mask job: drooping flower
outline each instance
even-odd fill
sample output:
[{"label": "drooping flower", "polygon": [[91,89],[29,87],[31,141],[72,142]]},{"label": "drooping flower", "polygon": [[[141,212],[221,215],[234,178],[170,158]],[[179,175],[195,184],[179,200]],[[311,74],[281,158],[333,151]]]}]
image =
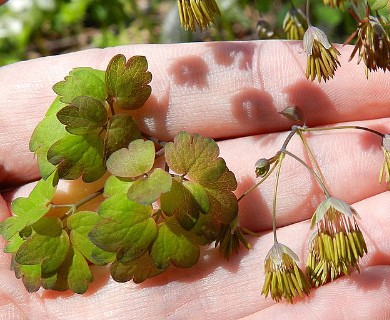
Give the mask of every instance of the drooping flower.
[{"label": "drooping flower", "polygon": [[356,35],[357,38],[356,43],[349,60],[352,60],[358,51],[358,64],[363,60],[366,66],[366,76],[368,79],[368,71],[376,71],[379,69],[385,70],[390,68],[390,39],[388,33],[387,33],[382,19],[369,15],[363,19],[359,18],[355,12],[350,12],[359,23],[357,29],[345,42],[345,44],[349,43]]},{"label": "drooping flower", "polygon": [[384,159],[380,172],[379,179],[379,183],[381,183],[384,176],[385,178],[385,182],[390,185],[390,134],[385,134],[382,140],[382,148],[384,155]]},{"label": "drooping flower", "polygon": [[219,252],[221,256],[227,260],[235,253],[238,253],[239,248],[241,244],[245,246],[249,251],[252,248],[245,238],[242,232],[240,227],[237,226],[238,221],[236,218],[232,223],[228,225],[222,224],[220,227],[219,233],[215,242],[215,247],[219,246]]},{"label": "drooping flower", "polygon": [[287,39],[290,40],[302,40],[306,29],[308,28],[307,20],[304,14],[301,10],[296,8],[292,5],[290,9],[287,13],[284,19],[283,24],[283,29],[286,34]]},{"label": "drooping flower", "polygon": [[257,160],[255,164],[255,169],[256,177],[264,177],[269,171],[270,167],[270,163],[269,159],[264,158],[260,158],[262,159]]},{"label": "drooping flower", "polygon": [[296,254],[291,249],[284,245],[276,242],[269,251],[265,259],[265,281],[263,286],[262,293],[266,298],[270,292],[270,294],[272,299],[278,302],[284,299],[291,303],[293,299],[298,296],[309,295],[311,286],[302,270],[297,266],[298,258]]},{"label": "drooping flower", "polygon": [[312,227],[317,226],[317,230],[310,241],[306,272],[313,286],[319,286],[335,279],[343,274],[349,275],[351,268],[355,269],[359,272],[359,260],[367,251],[366,243],[357,223],[355,218],[359,218],[355,210],[345,202],[333,197],[327,197],[317,208],[312,218]]},{"label": "drooping flower", "polygon": [[197,24],[201,30],[209,27],[209,25],[215,21],[215,18],[221,14],[217,4],[214,0],[178,0],[178,6],[181,25],[187,30],[189,29],[195,31]]},{"label": "drooping flower", "polygon": [[321,77],[325,82],[333,77],[335,71],[340,64],[338,60],[340,53],[332,44],[330,44],[324,32],[318,28],[311,25],[306,31],[304,35],[303,42],[304,50],[308,56],[306,71],[306,78],[313,81],[317,75],[318,82],[321,82]]}]

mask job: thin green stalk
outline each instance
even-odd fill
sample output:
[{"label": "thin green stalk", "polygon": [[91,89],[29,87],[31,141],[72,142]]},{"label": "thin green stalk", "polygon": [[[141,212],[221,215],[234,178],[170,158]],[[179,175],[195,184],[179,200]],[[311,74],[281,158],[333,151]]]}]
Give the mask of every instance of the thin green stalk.
[{"label": "thin green stalk", "polygon": [[80,207],[90,201],[96,198],[102,194],[104,190],[104,188],[102,188],[95,192],[82,199],[78,202],[74,204],[51,204],[51,208],[55,209],[58,208],[69,208],[69,209],[64,215],[64,216],[60,218],[62,219],[70,214],[72,214]]},{"label": "thin green stalk", "polygon": [[302,127],[301,126],[300,131],[309,132],[322,131],[326,131],[342,129],[355,129],[360,130],[367,131],[371,133],[375,134],[383,138],[385,137],[385,134],[382,133],[373,129],[368,128],[360,126],[348,125],[344,126],[327,127],[319,128],[314,128]]},{"label": "thin green stalk", "polygon": [[311,1],[307,0],[306,5],[306,16],[308,27],[312,26],[311,25],[309,11],[310,13],[310,2]]},{"label": "thin green stalk", "polygon": [[[275,168],[278,163],[278,160],[277,160],[267,174],[257,183],[249,189],[246,191],[238,198],[238,202],[244,198],[244,197],[255,189],[268,178]],[[285,149],[292,138],[296,133],[296,132],[300,130],[301,127],[297,126],[292,126],[290,133],[289,133],[284,142],[282,146],[281,150],[284,150]],[[279,156],[279,153],[277,153],[276,156]]]},{"label": "thin green stalk", "polygon": [[292,153],[286,150],[281,151],[281,152],[290,156],[302,164],[315,178],[322,189],[326,196],[326,197],[330,197],[330,193],[318,174],[301,159],[299,157]]},{"label": "thin green stalk", "polygon": [[284,152],[281,152],[278,162],[278,168],[276,174],[276,180],[274,190],[273,208],[272,211],[272,223],[273,229],[274,243],[277,243],[276,224],[276,214],[277,194],[279,182],[279,179],[280,175],[281,167],[285,154]]},{"label": "thin green stalk", "polygon": [[260,185],[269,177],[276,167],[277,166],[277,162],[275,162],[273,166],[261,180],[253,186],[244,192],[237,200],[238,202],[240,201],[247,195],[255,189]]},{"label": "thin green stalk", "polygon": [[239,227],[242,231],[245,234],[255,237],[260,237],[262,233],[260,233],[254,232],[248,229],[243,227]]},{"label": "thin green stalk", "polygon": [[303,144],[309,157],[311,163],[315,169],[316,172],[324,183],[325,185],[325,180],[323,174],[317,161],[308,143],[301,130],[299,130],[298,133],[299,137],[300,137]]}]

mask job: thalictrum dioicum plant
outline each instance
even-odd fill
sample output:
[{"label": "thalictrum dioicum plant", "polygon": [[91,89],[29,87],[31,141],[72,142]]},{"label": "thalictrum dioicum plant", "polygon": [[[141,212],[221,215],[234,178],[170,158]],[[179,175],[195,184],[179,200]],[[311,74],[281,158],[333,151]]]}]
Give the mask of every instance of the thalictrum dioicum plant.
[{"label": "thalictrum dioicum plant", "polygon": [[[274,300],[293,302],[296,297],[310,294],[310,287],[319,286],[358,269],[360,260],[367,252],[364,236],[358,225],[359,216],[353,208],[329,192],[324,177],[305,136],[308,131],[354,129],[369,131],[382,139],[384,162],[380,174],[388,183],[390,175],[390,136],[368,128],[356,126],[317,128],[294,125],[281,147],[272,158],[261,158],[255,165],[256,176],[261,178],[257,183],[238,198],[234,194],[237,184],[234,174],[219,155],[218,144],[211,139],[180,131],[171,142],[162,142],[143,133],[129,111],[141,108],[151,94],[150,82],[152,77],[145,57],[135,56],[128,60],[122,55],[116,55],[109,63],[106,72],[84,67],[73,69],[65,79],[52,87],[58,96],[32,134],[29,148],[35,153],[42,178],[27,198],[16,198],[11,205],[13,215],[0,223],[0,233],[8,242],[3,251],[12,255],[11,267],[30,293],[42,288],[54,290],[71,290],[77,293],[84,293],[93,279],[90,267],[109,265],[112,278],[119,282],[133,281],[139,283],[163,273],[171,267],[190,268],[198,262],[201,252],[200,247],[213,244],[227,260],[242,247],[251,248],[245,237],[259,235],[240,226],[238,222],[238,202],[276,172],[273,207],[273,224],[274,244],[265,258],[265,280],[262,291],[266,297],[269,293]],[[311,227],[316,229],[310,239],[306,272],[300,269],[297,255],[286,245],[278,241],[276,229],[278,183],[283,162],[286,157],[291,157],[306,167],[314,177],[323,191],[323,199],[313,214]],[[89,193],[76,201],[56,200],[56,191],[59,180],[76,180],[85,185]],[[310,160],[309,164],[286,149],[294,135],[299,135]],[[280,113],[291,120],[304,122],[304,115],[298,107],[288,107]]]},{"label": "thalictrum dioicum plant", "polygon": [[[223,256],[227,259],[237,250],[240,242],[249,247],[237,222],[238,202],[233,192],[237,186],[235,177],[219,154],[218,145],[211,139],[185,132],[178,133],[173,142],[161,142],[141,132],[129,111],[141,108],[151,94],[150,82],[152,78],[145,57],[135,56],[128,60],[122,55],[116,55],[109,63],[106,71],[83,68],[73,69],[65,79],[52,87],[58,96],[34,131],[30,143],[30,148],[36,155],[42,178],[27,198],[18,198],[11,203],[13,216],[0,223],[0,234],[9,242],[4,251],[12,255],[12,267],[16,276],[22,279],[28,291],[32,292],[41,288],[59,290],[70,289],[78,293],[84,293],[92,279],[90,265],[110,265],[111,274],[114,279],[121,282],[131,280],[138,283],[164,272],[172,265],[179,268],[189,268],[196,264],[200,255],[200,247],[215,242]],[[76,203],[55,201],[56,188],[60,179],[69,180],[80,179],[86,186],[99,180],[101,185]],[[98,201],[98,205],[88,210],[83,208],[91,201]]]}]

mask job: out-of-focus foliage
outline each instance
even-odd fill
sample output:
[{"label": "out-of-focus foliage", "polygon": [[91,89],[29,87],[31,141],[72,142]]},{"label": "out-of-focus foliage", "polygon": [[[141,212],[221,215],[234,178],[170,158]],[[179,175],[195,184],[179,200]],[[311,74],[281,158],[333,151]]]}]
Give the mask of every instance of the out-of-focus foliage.
[{"label": "out-of-focus foliage", "polygon": [[[280,38],[285,38],[281,28],[286,13],[290,7],[290,1],[282,0],[273,1],[267,0],[217,0],[222,16],[217,18],[216,22],[209,30],[202,32],[185,31],[180,25],[177,4],[175,0],[73,0],[10,0],[0,8],[0,66],[21,60],[90,48],[139,43],[164,43],[221,40],[245,40],[258,39],[256,28],[257,22],[261,17],[266,19],[272,27],[277,26],[276,33]],[[322,1],[312,1],[311,21],[327,33],[331,41],[343,42],[354,29],[355,23],[346,10],[342,11],[323,6]],[[293,0],[294,5],[304,11],[306,0]]]}]

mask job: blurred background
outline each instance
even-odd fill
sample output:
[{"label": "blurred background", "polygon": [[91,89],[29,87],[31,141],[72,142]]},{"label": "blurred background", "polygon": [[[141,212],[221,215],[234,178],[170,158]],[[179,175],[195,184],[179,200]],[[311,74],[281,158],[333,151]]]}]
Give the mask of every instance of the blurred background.
[{"label": "blurred background", "polygon": [[[14,0],[10,0],[0,7],[0,66],[23,60],[44,56],[58,54],[90,48],[140,43],[162,43],[229,40],[250,40],[259,39],[257,29],[258,21],[264,18],[272,29],[276,26],[275,37],[284,38],[281,27],[285,16],[290,7],[290,1],[240,0],[216,0],[220,8],[222,15],[209,30],[201,32],[185,31],[180,25],[176,0]],[[324,6],[321,0],[311,0],[311,24],[318,26],[327,33],[332,42],[342,42],[356,29],[356,23],[346,10],[342,11]],[[294,5],[304,11],[306,0],[293,0]]]}]

